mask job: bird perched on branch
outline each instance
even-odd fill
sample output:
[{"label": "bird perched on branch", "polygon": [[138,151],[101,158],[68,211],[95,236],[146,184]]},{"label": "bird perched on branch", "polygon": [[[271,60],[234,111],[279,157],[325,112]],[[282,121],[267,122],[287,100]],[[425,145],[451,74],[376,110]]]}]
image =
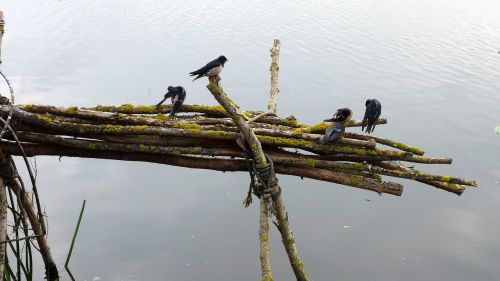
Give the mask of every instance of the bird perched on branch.
[{"label": "bird perched on branch", "polygon": [[195,71],[189,73],[191,77],[192,76],[197,76],[193,81],[205,76],[209,77],[216,76],[221,72],[223,68],[225,63],[228,61],[226,57],[222,55],[216,59],[210,62],[203,67]]},{"label": "bird perched on branch", "polygon": [[327,119],[323,121],[325,122],[345,122],[349,121],[352,117],[352,110],[351,110],[348,108],[341,108],[340,110],[339,108],[333,116],[333,118]]},{"label": "bird perched on branch", "polygon": [[173,87],[174,86],[169,86],[168,88],[168,92],[165,94],[163,99],[156,105],[157,111],[159,111],[160,106],[166,99],[171,98],[172,106],[172,108],[169,115],[171,117],[175,117],[175,115],[179,112],[184,101],[186,97],[186,93],[185,89],[181,86]]},{"label": "bird perched on branch", "polygon": [[381,114],[381,109],[382,107],[380,102],[376,99],[368,99],[365,103],[366,108],[365,110],[365,114],[362,123],[362,130],[363,132],[365,126],[367,127],[365,133],[369,133],[373,132],[375,128],[375,124]]},{"label": "bird perched on branch", "polygon": [[334,114],[333,118],[324,120],[326,122],[337,122],[330,126],[325,130],[325,134],[319,141],[320,144],[331,143],[335,142],[345,131],[345,124],[351,119],[352,115],[352,111],[348,108],[341,108]]}]

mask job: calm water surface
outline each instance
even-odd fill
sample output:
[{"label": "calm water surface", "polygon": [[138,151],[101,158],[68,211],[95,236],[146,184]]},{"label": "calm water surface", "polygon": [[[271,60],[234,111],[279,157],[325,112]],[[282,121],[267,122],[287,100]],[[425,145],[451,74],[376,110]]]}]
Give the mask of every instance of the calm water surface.
[{"label": "calm water surface", "polygon": [[[331,115],[334,109],[349,105],[361,119],[365,99],[375,97],[383,102],[383,115],[389,118],[389,125],[377,127],[376,135],[401,140],[424,148],[429,155],[454,157],[452,166],[425,166],[426,171],[479,179],[481,188],[468,190],[460,197],[421,184],[400,180],[406,188],[402,197],[382,196],[369,192],[318,181],[280,176],[293,230],[307,270],[312,280],[499,280],[500,241],[500,136],[492,131],[500,122],[500,2],[491,0],[353,1],[199,1],[0,1],[0,8],[5,11],[7,24],[2,49],[3,69],[11,78],[17,94],[15,102],[82,106],[100,104],[155,104],[169,85],[184,85],[188,92],[187,103],[215,104],[201,80],[192,84],[187,74],[222,53],[230,59],[223,73],[223,83],[230,94],[243,108],[263,110],[268,100],[270,59],[268,52],[274,38],[282,39],[279,109],[281,116],[293,114],[303,122],[313,123]],[[258,253],[258,205],[245,209],[240,206],[248,184],[248,174],[193,170],[152,164],[70,158],[37,157],[38,177],[42,201],[49,217],[49,241],[58,264],[63,265],[81,202],[87,198],[87,208],[70,265],[78,280],[257,280],[260,276]],[[276,280],[294,280],[276,230],[271,237],[272,265]]]}]

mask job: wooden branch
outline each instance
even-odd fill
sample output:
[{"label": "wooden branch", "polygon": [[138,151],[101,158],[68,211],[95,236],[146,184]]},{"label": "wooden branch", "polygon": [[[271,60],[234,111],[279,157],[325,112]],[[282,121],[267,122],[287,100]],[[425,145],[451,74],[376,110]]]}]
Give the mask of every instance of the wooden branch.
[{"label": "wooden branch", "polygon": [[[218,85],[219,79],[218,77],[209,77],[210,84],[207,87],[215,98],[233,120],[234,124],[240,129],[242,135],[249,145],[257,165],[262,167],[266,165],[267,161],[264,154],[260,143],[254,133],[246,122],[245,118],[229,97],[225,94],[223,89]],[[261,280],[266,281],[271,281],[273,280],[269,257],[269,243],[268,239],[269,235],[269,226],[268,217],[269,208],[267,200],[262,196],[260,199],[260,217],[259,221],[260,227],[259,231],[260,249],[261,271]]]},{"label": "wooden branch", "polygon": [[[60,145],[73,149],[73,151],[88,150],[107,152],[139,153],[156,155],[161,158],[168,155],[173,157],[183,155],[195,155],[215,157],[219,156],[234,157],[243,157],[241,150],[234,147],[214,147],[210,148],[196,147],[167,147],[111,143],[88,140],[74,139],[64,138],[56,136],[19,132],[18,136],[21,140],[32,141],[36,140],[47,144]],[[342,163],[334,163],[326,164],[327,161],[322,161],[308,158],[304,154],[305,160],[295,160],[289,157],[291,153],[278,150],[266,150],[276,164],[275,168],[277,172],[282,171],[290,171],[289,167],[296,167],[301,169],[292,170],[296,173],[291,175],[303,176],[315,179],[322,179],[324,176],[315,176],[310,173],[306,175],[301,173],[306,170],[314,170],[322,167],[328,168],[330,172],[326,177],[328,181],[377,192],[388,193],[396,195],[401,195],[402,188],[393,188],[393,183],[389,189],[384,189],[384,183],[369,181],[365,181],[358,175],[348,175],[338,171],[353,170],[362,170],[361,168],[355,169],[353,165]],[[61,154],[55,155],[66,155],[67,151],[61,149]],[[15,155],[16,150],[6,150],[10,153]],[[43,150],[36,153],[44,154]],[[98,153],[96,158],[102,158]],[[370,170],[367,166],[364,171]],[[70,154],[78,156],[81,154]],[[243,171],[247,169],[244,165]],[[236,169],[235,171],[239,171],[242,169]],[[396,194],[393,191],[397,189]],[[218,159],[210,159],[215,161]]]},{"label": "wooden branch", "polygon": [[[4,270],[6,262],[6,245],[5,241],[7,236],[7,197],[6,186],[4,185],[4,181],[2,176],[0,173],[0,276],[4,277]],[[1,10],[0,15],[1,17]]]},{"label": "wooden branch", "polygon": [[[59,156],[102,159],[108,159],[130,161],[136,161],[153,163],[197,169],[206,169],[225,172],[248,171],[247,167],[244,160],[191,157],[185,156],[170,156],[154,154],[130,152],[132,153],[124,153],[113,151],[102,151],[86,149],[77,149],[55,145],[22,143],[26,153],[30,157],[43,155],[48,156]],[[357,177],[353,178],[338,172],[329,171],[323,169],[321,173],[314,173],[319,169],[311,168],[287,167],[276,164],[275,169],[276,173],[289,175],[313,179],[345,185],[352,183],[357,185],[356,187],[367,190],[400,196],[403,189],[401,185],[389,182],[364,181],[363,177]],[[20,155],[18,148],[15,144],[2,142],[0,147],[4,152],[13,155]]]},{"label": "wooden branch", "polygon": [[[221,104],[231,117],[236,125],[241,131],[254,155],[257,166],[262,166],[267,164],[267,162],[260,143],[260,139],[257,138],[246,122],[244,117],[227,96],[222,87],[219,86],[219,77],[209,77],[209,84],[207,87],[217,101]],[[272,197],[280,231],[282,235],[282,240],[290,261],[291,265],[296,277],[300,281],[307,281],[309,280],[305,271],[304,272],[303,264],[299,256],[288,222],[288,214],[286,213],[284,203],[280,194],[279,195],[281,189],[278,185],[276,177],[273,180],[273,193],[278,195]],[[269,269],[263,270],[263,278],[266,277],[268,281],[271,274],[270,275],[270,266]],[[261,200],[261,204],[266,204],[265,200]]]},{"label": "wooden branch", "polygon": [[[296,129],[295,131],[298,132],[309,133],[320,134],[324,134],[326,129],[330,126],[334,124],[334,122],[321,122],[319,123],[311,126],[301,127]],[[352,119],[346,123],[344,127],[358,127],[362,126],[362,120],[354,120]],[[378,125],[381,124],[387,124],[387,119],[385,118],[380,118],[374,123]]]},{"label": "wooden branch", "polygon": [[405,170],[392,168],[390,169],[386,169],[361,163],[348,163],[327,161],[314,159],[313,157],[302,159],[291,158],[289,157],[274,156],[273,159],[275,162],[292,166],[305,167],[313,167],[325,169],[340,170],[351,170],[367,172],[383,175],[416,180],[435,181],[458,184],[470,186],[477,186],[477,181],[473,180],[466,180],[456,177],[435,175],[412,169]]},{"label": "wooden branch", "polygon": [[397,142],[389,139],[377,137],[370,135],[359,134],[351,132],[345,132],[344,136],[347,137],[354,139],[370,140],[374,140],[377,143],[385,145],[405,151],[410,152],[417,155],[424,155],[424,151],[422,149],[412,146],[410,146],[401,142]]},{"label": "wooden branch", "polygon": [[[460,195],[465,191],[465,186],[458,184],[448,182],[428,180],[426,179],[415,179],[418,181],[435,187],[439,189],[445,190],[455,194]],[[373,162],[373,164],[383,168],[388,169],[405,172],[413,172],[417,171],[407,167],[403,166],[403,165],[392,162]],[[469,181],[471,186],[477,186],[477,181]],[[442,179],[447,179],[452,177],[442,176]],[[419,171],[418,171],[418,173],[424,173]]]},{"label": "wooden branch", "polygon": [[[124,104],[120,106],[99,106],[87,108],[82,108],[95,111],[102,111],[127,114],[157,114],[156,106],[152,105],[142,105],[136,106],[129,104]],[[210,117],[228,117],[228,116],[221,106],[195,105],[183,104],[179,112],[194,112],[203,113]],[[278,118],[269,116],[265,116],[254,122],[287,126],[295,128],[302,127],[293,116],[286,118]],[[246,117],[251,118],[263,112],[256,112],[246,111],[241,113]],[[168,113],[171,109],[171,105],[160,105],[160,113]]]},{"label": "wooden branch", "polygon": [[0,10],[0,64],[2,63],[1,54],[1,48],[2,42],[4,31],[5,23],[4,18],[4,14],[2,10]]},{"label": "wooden branch", "polygon": [[27,216],[37,240],[40,252],[45,265],[46,274],[47,280],[55,280],[59,277],[57,268],[50,250],[46,237],[43,232],[40,222],[32,202],[28,193],[22,191],[24,190],[16,178],[17,176],[13,165],[13,161],[11,157],[7,157],[0,151],[0,169],[3,173],[2,175],[7,184],[20,200],[21,205]]},{"label": "wooden branch", "polygon": [[279,75],[279,59],[280,49],[281,45],[280,40],[276,39],[274,41],[274,46],[270,50],[272,61],[270,68],[271,76],[271,82],[270,99],[268,107],[269,111],[275,114],[277,113],[277,97],[279,93],[278,83]]}]

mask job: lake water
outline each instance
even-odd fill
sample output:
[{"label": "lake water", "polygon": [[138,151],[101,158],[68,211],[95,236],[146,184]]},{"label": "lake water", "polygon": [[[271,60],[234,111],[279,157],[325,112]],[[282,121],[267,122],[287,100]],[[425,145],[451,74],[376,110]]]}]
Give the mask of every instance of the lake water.
[{"label": "lake water", "polygon": [[[287,176],[279,176],[299,251],[311,280],[500,280],[500,135],[493,133],[500,120],[500,1],[487,0],[353,1],[198,1],[1,1],[0,8],[5,11],[6,29],[2,47],[2,69],[12,80],[16,93],[16,103],[33,103],[86,106],[100,104],[155,104],[170,85],[184,85],[188,94],[187,103],[216,104],[205,87],[206,79],[192,83],[188,73],[221,54],[230,59],[222,75],[224,86],[233,99],[245,109],[264,110],[268,100],[270,49],[274,38],[281,39],[279,115],[286,116],[293,114],[302,122],[313,123],[330,116],[336,108],[350,106],[358,119],[362,117],[365,99],[375,97],[381,101],[388,125],[376,127],[375,135],[396,139],[424,148],[428,155],[454,157],[453,166],[424,166],[425,171],[478,179],[481,187],[468,189],[461,197],[418,183],[395,179],[406,186],[402,197],[389,196],[338,185]],[[249,183],[246,173],[224,173],[143,163],[51,157],[36,157],[41,200],[49,218],[49,242],[64,279],[68,279],[63,267],[82,200],[88,201],[70,266],[78,280],[260,280],[258,250],[258,203],[246,209],[240,206]],[[277,232],[273,228],[271,240],[271,262],[276,280],[294,280]],[[37,273],[40,279],[44,271],[41,265]]]}]

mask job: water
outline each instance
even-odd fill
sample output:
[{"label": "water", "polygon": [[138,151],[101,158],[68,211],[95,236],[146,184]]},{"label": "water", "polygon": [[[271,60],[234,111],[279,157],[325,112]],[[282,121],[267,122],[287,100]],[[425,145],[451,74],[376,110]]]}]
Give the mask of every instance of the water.
[{"label": "water", "polygon": [[[469,189],[460,197],[420,184],[397,179],[406,186],[402,197],[380,196],[373,193],[333,184],[280,176],[291,224],[308,273],[312,280],[499,280],[500,223],[500,136],[493,131],[500,122],[500,2],[487,0],[357,1],[219,1],[2,1],[0,6],[5,12],[7,25],[2,48],[3,70],[10,76],[16,91],[17,103],[37,103],[63,105],[121,104],[125,103],[152,104],[158,102],[168,85],[184,85],[188,92],[187,103],[215,104],[202,81],[191,83],[188,73],[221,54],[230,58],[223,73],[223,83],[229,93],[243,108],[263,110],[267,104],[269,85],[269,50],[275,37],[282,40],[279,111],[282,116],[293,114],[303,122],[313,123],[331,115],[335,108],[350,106],[360,119],[366,98],[376,97],[383,103],[383,116],[389,117],[389,125],[376,127],[376,135],[397,139],[424,148],[428,155],[454,157],[453,166],[424,166],[425,171],[479,179],[480,189]],[[58,264],[63,265],[82,200],[87,198],[87,206],[70,267],[79,280],[190,280],[258,280],[260,276],[258,256],[258,204],[244,210],[241,205],[248,183],[248,175],[241,173],[225,173],[140,163],[53,157],[37,157],[38,179],[41,199],[49,217],[49,241]],[[275,279],[294,280],[277,233],[273,228],[271,240],[271,257]]]}]

